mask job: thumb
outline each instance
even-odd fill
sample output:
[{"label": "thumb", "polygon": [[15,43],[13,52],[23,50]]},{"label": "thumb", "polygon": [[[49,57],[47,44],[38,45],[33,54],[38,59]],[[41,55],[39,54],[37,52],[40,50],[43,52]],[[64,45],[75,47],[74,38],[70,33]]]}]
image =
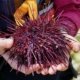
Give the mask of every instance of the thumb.
[{"label": "thumb", "polygon": [[76,38],[71,36],[67,34],[64,35],[67,37],[70,42],[69,44],[70,46],[74,52],[78,52],[80,49],[80,43]]},{"label": "thumb", "polygon": [[7,49],[12,47],[13,42],[13,38],[12,37],[10,38],[0,38],[0,49],[5,49],[6,48]]}]

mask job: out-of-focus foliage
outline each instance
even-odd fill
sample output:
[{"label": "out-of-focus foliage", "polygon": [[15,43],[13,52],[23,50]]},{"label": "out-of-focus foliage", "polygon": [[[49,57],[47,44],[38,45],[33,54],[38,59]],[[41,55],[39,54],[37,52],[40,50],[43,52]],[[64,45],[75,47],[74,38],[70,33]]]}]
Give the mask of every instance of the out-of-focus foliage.
[{"label": "out-of-focus foliage", "polygon": [[[73,53],[72,56],[73,61],[72,59],[73,66],[78,72],[78,77],[77,78],[73,78],[73,80],[80,80],[80,52],[76,53],[72,52]],[[80,43],[80,31],[79,31],[76,37],[76,38]]]}]

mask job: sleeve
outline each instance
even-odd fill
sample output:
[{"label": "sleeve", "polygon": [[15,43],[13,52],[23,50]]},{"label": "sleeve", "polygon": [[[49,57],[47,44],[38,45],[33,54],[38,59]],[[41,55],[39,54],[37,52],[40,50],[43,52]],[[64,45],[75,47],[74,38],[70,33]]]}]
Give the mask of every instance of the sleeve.
[{"label": "sleeve", "polygon": [[[14,1],[12,0],[0,0],[0,30],[3,31],[7,31],[7,27],[9,24],[9,20],[4,20],[7,18],[12,19],[13,19],[13,15],[12,17],[14,10]],[[5,19],[2,17],[2,15],[5,16]]]},{"label": "sleeve", "polygon": [[80,26],[80,6],[79,8],[80,4],[80,0],[54,0],[55,8],[57,16],[56,14],[57,17],[60,13],[61,14],[58,19],[58,23],[61,27],[61,28],[65,29],[68,33],[69,34],[73,36],[75,36]]}]

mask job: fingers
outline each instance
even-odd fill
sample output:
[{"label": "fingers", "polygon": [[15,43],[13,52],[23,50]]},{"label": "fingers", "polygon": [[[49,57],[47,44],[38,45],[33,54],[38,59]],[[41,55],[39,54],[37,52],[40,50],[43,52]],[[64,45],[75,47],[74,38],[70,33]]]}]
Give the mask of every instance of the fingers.
[{"label": "fingers", "polygon": [[0,49],[3,48],[1,49],[6,49],[11,48],[12,45],[14,40],[13,39],[12,37],[8,38],[0,38]]},{"label": "fingers", "polygon": [[0,55],[2,55],[5,51],[7,49],[11,48],[13,44],[13,40],[14,41],[12,37],[10,38],[0,38]]},{"label": "fingers", "polygon": [[10,38],[8,38],[4,39],[4,44],[7,44],[3,47],[7,49],[8,49],[12,47],[14,40],[11,36]]},{"label": "fingers", "polygon": [[71,41],[70,45],[71,45],[73,51],[76,52],[80,51],[80,43],[77,41]]},{"label": "fingers", "polygon": [[67,70],[67,69],[69,65],[67,63],[66,65],[61,63],[62,64],[60,64],[56,67],[57,71],[63,71]]},{"label": "fingers", "polygon": [[8,63],[11,67],[13,69],[17,70],[17,71],[22,73],[28,75],[36,71],[38,74],[47,75],[47,74],[52,75],[56,74],[57,71],[63,71],[67,70],[67,69],[69,65],[67,62],[66,65],[62,63],[55,66],[56,65],[53,65],[48,68],[43,68],[43,65],[41,66],[38,64],[31,65],[30,67],[26,67],[25,65],[19,65],[18,67],[18,63],[17,60],[14,59],[14,60],[9,59],[9,55],[8,54],[4,54],[2,55],[3,57]]},{"label": "fingers", "polygon": [[56,66],[52,65],[49,69],[49,74],[52,75],[56,73],[57,71],[57,70]]},{"label": "fingers", "polygon": [[68,69],[69,64],[67,62],[66,64],[60,63],[62,64],[54,65],[53,65],[48,68],[41,68],[43,69],[35,72],[38,74],[47,75],[50,74],[48,75],[52,75],[56,74],[57,71],[64,71]]},{"label": "fingers", "polygon": [[47,75],[48,73],[48,68],[44,68],[41,72],[42,75]]},{"label": "fingers", "polygon": [[78,41],[73,37],[67,34],[65,34],[65,37],[71,42],[69,44],[73,51],[78,52],[80,49],[80,42]]},{"label": "fingers", "polygon": [[[20,72],[26,74],[24,75],[28,75],[32,73],[33,73],[41,67],[37,64],[35,64],[29,67],[24,66],[26,65],[22,65],[19,67],[17,68],[19,69],[15,68],[15,70],[18,70]],[[13,65],[12,67],[14,67]]]},{"label": "fingers", "polygon": [[49,75],[47,74],[52,75],[56,73],[56,71],[57,71],[55,66],[53,65],[48,68],[46,68],[42,69],[41,74],[44,75]]}]

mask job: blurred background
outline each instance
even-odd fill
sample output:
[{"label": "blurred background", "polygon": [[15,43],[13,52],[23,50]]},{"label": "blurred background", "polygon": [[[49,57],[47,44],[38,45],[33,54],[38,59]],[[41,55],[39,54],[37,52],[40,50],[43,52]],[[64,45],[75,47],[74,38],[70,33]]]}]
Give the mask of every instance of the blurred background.
[{"label": "blurred background", "polygon": [[[77,78],[73,78],[73,80],[80,80],[80,52],[76,53],[78,52],[72,52],[72,56],[71,54],[72,58],[72,62],[74,67],[78,72],[78,77]],[[77,36],[76,34],[76,38],[80,43],[80,31],[79,29]]]}]

